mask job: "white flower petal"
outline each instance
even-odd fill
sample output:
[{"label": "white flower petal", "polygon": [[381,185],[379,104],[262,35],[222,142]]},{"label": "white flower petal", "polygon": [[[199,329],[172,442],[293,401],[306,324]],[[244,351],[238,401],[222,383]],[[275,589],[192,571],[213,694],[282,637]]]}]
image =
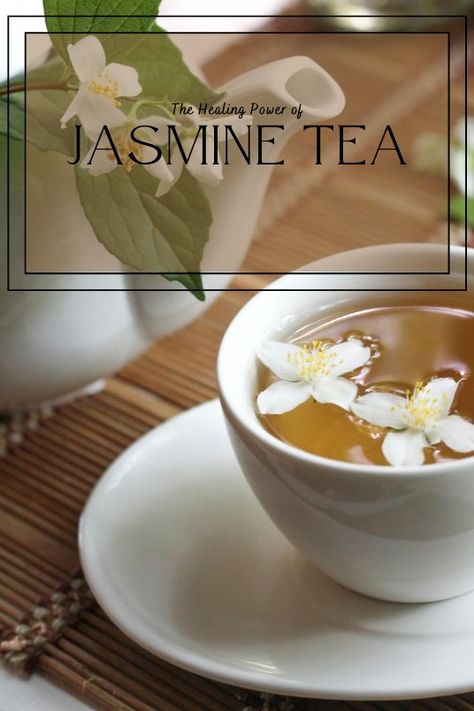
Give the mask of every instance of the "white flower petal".
[{"label": "white flower petal", "polygon": [[[147,171],[152,175],[160,180],[171,182],[174,178],[173,174],[165,159],[162,154],[158,159],[157,154],[157,149],[148,145],[138,144],[134,152],[136,157]],[[148,123],[148,117],[143,124],[139,121],[136,125],[141,127],[134,134],[135,138],[150,144],[156,144],[155,134],[152,129],[146,127]]]},{"label": "white flower petal", "polygon": [[290,411],[307,400],[311,394],[311,386],[307,383],[301,382],[290,382],[281,380],[273,383],[265,390],[258,395],[257,400],[258,409],[261,414],[281,414]]},{"label": "white flower petal", "polygon": [[312,393],[315,400],[320,403],[329,403],[337,405],[344,409],[349,410],[351,404],[357,395],[358,389],[356,383],[348,379],[341,377],[332,378],[331,376],[325,378],[321,378],[313,385]]},{"label": "white flower petal", "polygon": [[438,443],[442,440],[437,427],[438,422],[431,422],[426,425],[424,429],[424,434],[430,445],[433,445]]},{"label": "white flower petal", "polygon": [[[92,146],[81,162],[81,167],[88,170],[94,177],[112,172],[118,165],[116,158],[112,151],[108,151],[98,150],[94,153],[94,145]],[[94,154],[91,164],[89,161]]]},{"label": "white flower petal", "polygon": [[67,48],[72,65],[77,76],[81,82],[86,82],[90,81],[105,68],[105,53],[101,43],[98,38],[92,35],[88,35],[74,44],[69,44]]},{"label": "white flower petal", "polygon": [[426,384],[422,389],[419,397],[423,398],[435,398],[441,409],[439,417],[444,417],[448,415],[454,399],[458,385],[458,382],[451,378],[435,378]]},{"label": "white flower petal", "polygon": [[174,123],[163,117],[158,115],[151,115],[137,121],[137,125],[152,126],[158,129],[157,133],[153,133],[153,143],[160,145],[166,144],[168,140],[168,125],[175,125]]},{"label": "white flower petal", "polygon": [[[144,165],[145,170],[165,184],[170,184],[174,183],[174,176],[163,157],[161,157],[158,161]],[[142,158],[143,162],[151,159],[156,155],[152,148],[144,148]],[[147,156],[149,151],[150,157]]]},{"label": "white flower petal", "polygon": [[[341,343],[328,347],[324,352],[329,355],[335,354],[334,363],[331,367],[331,374],[336,376],[351,372],[356,369],[364,365],[370,359],[371,353],[370,348],[366,346],[358,339],[350,339]],[[328,362],[331,366],[331,361]]]},{"label": "white flower petal", "polygon": [[87,136],[92,140],[96,140],[105,126],[110,129],[119,126],[128,124],[128,120],[127,116],[109,100],[101,95],[91,94],[84,92],[81,96],[80,100],[77,105],[77,114]]},{"label": "white flower petal", "polygon": [[181,176],[184,163],[177,149],[176,148],[171,157],[171,163],[168,167],[172,178],[166,179],[161,179],[154,196],[160,197],[166,194],[171,189]]},{"label": "white flower petal", "polygon": [[389,432],[384,439],[382,446],[382,451],[387,461],[394,466],[418,466],[424,463],[424,455],[423,448],[428,445],[425,437],[422,432],[409,429],[401,432]]},{"label": "white flower petal", "polygon": [[452,450],[463,453],[474,451],[474,424],[470,422],[458,415],[451,415],[437,422],[434,428],[438,434],[440,439]]},{"label": "white flower petal", "polygon": [[111,63],[106,66],[103,72],[111,81],[117,82],[118,86],[118,95],[125,97],[134,97],[141,93],[142,88],[138,80],[139,76],[137,70],[133,67],[127,65],[116,63]]},{"label": "white flower petal", "polygon": [[79,90],[74,96],[71,102],[65,112],[61,118],[61,128],[65,129],[68,121],[73,117],[77,115],[79,106],[84,94],[84,90]]},{"label": "white flower petal", "polygon": [[406,401],[403,397],[392,393],[382,392],[370,392],[360,397],[352,404],[351,409],[354,414],[364,420],[372,424],[383,427],[391,427],[395,429],[401,429],[405,427],[401,414]]},{"label": "white flower petal", "polygon": [[298,368],[294,361],[303,354],[303,349],[293,344],[269,340],[261,343],[256,349],[256,353],[259,360],[279,378],[283,380],[293,381],[297,381],[301,380]]},{"label": "white flower petal", "polygon": [[191,154],[187,166],[188,170],[194,178],[200,182],[214,187],[218,185],[223,178],[222,166],[220,163],[220,155],[218,164],[213,164],[214,150],[214,141],[207,134],[206,158],[208,162],[207,165],[202,163],[202,144],[201,139],[197,141]]}]

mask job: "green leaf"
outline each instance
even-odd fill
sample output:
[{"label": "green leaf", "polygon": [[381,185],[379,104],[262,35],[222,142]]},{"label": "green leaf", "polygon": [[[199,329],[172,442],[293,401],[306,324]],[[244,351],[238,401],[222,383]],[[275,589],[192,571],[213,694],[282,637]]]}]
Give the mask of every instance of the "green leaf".
[{"label": "green leaf", "polygon": [[[76,180],[83,208],[99,240],[123,262],[137,269],[162,273],[167,279],[180,281],[200,298],[204,298],[199,270],[204,246],[208,238],[211,219],[209,203],[199,184],[185,170],[180,180],[167,195],[158,201],[155,197],[156,181],[143,169],[134,169],[131,174],[118,169],[108,176],[93,177],[85,170],[76,167]],[[55,49],[66,65],[66,74],[72,77],[74,73],[67,50],[68,44],[75,43],[88,34],[97,34],[104,48],[107,63],[116,62],[133,66],[138,72],[142,90],[138,99],[157,103],[165,100],[197,104],[204,102],[215,103],[220,97],[193,75],[184,62],[180,51],[154,21],[158,12],[159,0],[74,0],[44,0],[47,25]],[[53,130],[47,142],[50,149],[71,153],[71,143]],[[40,129],[45,128],[46,104],[37,99],[38,116],[35,125],[35,135],[40,135]],[[141,117],[156,110],[141,108]],[[58,112],[50,106],[51,115],[58,119]],[[124,98],[124,110],[130,103]]]},{"label": "green leaf", "polygon": [[[10,133],[10,137],[20,140],[23,140],[24,136],[24,108],[22,104],[22,100],[23,94],[16,95],[12,94],[10,97],[10,113],[9,117]],[[8,133],[8,104],[6,95],[2,95],[0,98],[0,134],[6,136]]]},{"label": "green leaf", "polygon": [[180,101],[193,104],[201,102],[215,103],[221,95],[215,93],[191,72],[183,61],[182,54],[166,33],[129,36],[125,35],[112,37],[108,45],[107,62],[115,61],[135,67],[139,74],[142,92],[137,98],[142,99]]},{"label": "green leaf", "polygon": [[[60,120],[73,96],[71,92],[60,90],[50,90],[44,91],[32,90],[26,92],[26,108],[27,114],[26,137],[28,141],[32,143],[43,151],[54,151],[59,152],[69,157],[74,154],[74,126],[71,122],[65,129],[61,129]],[[55,58],[38,68],[27,73],[27,84],[44,83],[54,83],[61,82],[65,66],[56,58]]]},{"label": "green leaf", "polygon": [[[64,65],[62,61],[57,57],[54,56],[49,59],[43,64],[33,69],[28,70],[27,75],[27,83],[59,82],[63,79]],[[18,76],[10,83],[17,83]]]},{"label": "green leaf", "polygon": [[26,136],[27,140],[35,145],[43,151],[55,151],[70,157],[74,154],[74,126],[70,123],[65,129],[61,129],[60,120],[70,100],[70,96],[66,92],[52,91],[36,91],[27,93],[27,117]]},{"label": "green leaf", "polygon": [[[56,50],[66,63],[70,64],[66,45],[76,42],[79,38],[76,33],[86,34],[103,32],[107,33],[122,32],[150,32],[159,31],[155,23],[159,8],[160,0],[74,0],[44,0],[43,4],[48,32],[60,34],[51,34],[51,39]],[[107,44],[113,36],[101,38],[109,62],[114,60],[110,58]]]},{"label": "green leaf", "polygon": [[[60,127],[60,120],[71,99],[71,94],[65,91],[57,90],[28,90],[9,94],[8,100],[6,94],[0,97],[2,108],[0,115],[0,133],[7,135],[7,101],[10,105],[10,136],[21,140],[25,139],[25,95],[26,97],[26,139],[43,151],[55,151],[71,157],[74,152],[74,126],[70,125],[65,130]],[[63,63],[56,58],[41,67],[27,73],[27,84],[42,83],[56,83],[61,81],[63,69]],[[10,85],[24,84],[24,76],[18,76],[11,80]]]},{"label": "green leaf", "polygon": [[[107,63],[116,62],[133,66],[138,72],[143,90],[139,98],[154,100],[168,98],[173,101],[185,101],[189,103],[209,102],[214,103],[220,98],[190,72],[182,58],[182,53],[150,17],[138,17],[137,15],[157,16],[160,0],[74,0],[43,0],[47,25],[55,49],[65,62],[69,70],[73,73],[66,45],[78,42],[84,35],[97,33],[104,48]],[[126,15],[115,19],[109,15]],[[61,14],[68,17],[52,17]]]},{"label": "green leaf", "polygon": [[86,170],[76,166],[76,181],[82,206],[100,242],[121,261],[137,270],[161,273],[169,280],[177,280],[194,291],[198,298],[204,298],[199,272],[204,246],[208,239],[209,229],[212,219],[208,201],[199,184],[184,170],[181,178],[170,192],[158,200],[155,196],[156,180],[141,167],[137,166],[129,173],[118,167],[110,174],[94,177]]},{"label": "green leaf", "polygon": [[453,221],[464,223],[466,221],[470,227],[474,227],[474,197],[467,197],[467,218],[465,214],[465,195],[457,195],[451,198],[450,205],[450,216]]}]

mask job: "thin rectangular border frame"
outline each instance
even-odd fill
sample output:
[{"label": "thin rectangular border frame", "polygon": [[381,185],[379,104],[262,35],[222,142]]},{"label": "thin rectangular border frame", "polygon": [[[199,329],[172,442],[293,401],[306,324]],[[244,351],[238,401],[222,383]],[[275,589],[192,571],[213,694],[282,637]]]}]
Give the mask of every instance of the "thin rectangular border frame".
[{"label": "thin rectangular border frame", "polygon": [[[200,274],[210,276],[226,275],[235,277],[242,276],[283,276],[293,272],[172,272],[30,272],[26,271],[26,239],[25,242],[25,275],[37,276],[48,275],[95,276],[136,275],[165,277],[177,274]],[[248,34],[401,34],[446,34],[448,39],[448,171],[450,171],[451,89],[450,54],[450,32],[442,31],[357,31],[353,30],[331,31],[281,31],[248,31]],[[10,257],[9,250],[10,198],[10,101],[7,93],[7,291],[176,291],[172,288],[142,289],[109,289],[105,288],[91,289],[59,289],[23,288],[15,289],[10,287]],[[347,275],[362,276],[377,275],[381,276],[402,275],[450,275],[450,222],[448,218],[448,271],[436,272],[299,272],[305,275]],[[423,18],[430,17],[456,19],[464,19],[464,74],[465,104],[467,108],[467,15],[374,15],[370,17],[411,18]],[[278,15],[162,15],[162,17],[183,18],[233,18],[257,17],[268,19],[277,19],[284,16]],[[44,18],[46,15],[7,15],[7,90],[10,85],[10,18]],[[467,195],[465,195],[465,238],[464,253],[465,281],[464,288],[448,289],[440,289],[444,291],[467,291]],[[289,18],[325,17],[357,17],[357,15],[288,15]],[[220,289],[205,289],[205,291],[258,291],[258,289],[236,288],[224,288]],[[439,289],[374,289],[374,291],[439,291]],[[24,53],[26,59],[26,38],[28,34],[46,34],[42,32],[24,33],[25,43]],[[243,34],[236,31],[224,31],[212,34]],[[448,175],[448,206],[450,203],[450,180]],[[467,116],[465,111],[465,135],[467,139]],[[24,164],[26,166],[26,139],[25,137]],[[155,19],[152,15],[140,15],[139,17]],[[467,180],[467,155],[465,165],[465,175]],[[70,17],[70,15],[55,15],[51,17]],[[171,34],[189,34],[182,31]],[[355,291],[366,291],[369,289],[355,289]],[[112,17],[128,17],[120,14]],[[26,172],[24,168],[24,180],[26,184]],[[195,34],[206,34],[203,30]],[[81,15],[80,17],[92,17],[89,15]]]}]

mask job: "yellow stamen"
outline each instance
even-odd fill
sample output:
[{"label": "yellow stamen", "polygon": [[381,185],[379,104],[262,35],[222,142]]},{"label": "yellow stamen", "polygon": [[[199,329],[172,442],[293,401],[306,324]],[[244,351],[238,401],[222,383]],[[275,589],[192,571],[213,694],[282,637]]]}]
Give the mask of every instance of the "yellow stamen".
[{"label": "yellow stamen", "polygon": [[323,341],[313,340],[311,344],[311,349],[307,344],[303,344],[302,349],[296,353],[287,355],[287,362],[295,365],[302,380],[313,381],[320,377],[325,377],[330,376],[334,367],[343,361],[339,359],[336,363],[337,354],[333,352],[329,353],[327,351],[329,344]]},{"label": "yellow stamen", "polygon": [[101,95],[112,100],[115,106],[121,106],[120,102],[116,101],[116,97],[120,95],[119,86],[118,82],[111,79],[109,75],[101,73],[97,75],[97,77],[88,84],[89,92]]},{"label": "yellow stamen", "polygon": [[422,381],[418,381],[411,392],[406,391],[406,399],[403,404],[392,406],[391,411],[397,411],[402,410],[402,417],[407,426],[413,429],[420,430],[424,430],[430,422],[437,421],[442,415],[443,409],[442,405],[448,402],[448,394],[444,392],[440,399],[426,394],[427,385],[423,385]]},{"label": "yellow stamen", "polygon": [[[130,132],[131,126],[125,126],[111,132],[114,140],[114,144],[122,162],[123,169],[128,173],[130,173],[134,165],[134,163],[128,155],[133,152],[138,161],[143,159],[143,146],[132,141],[131,139]],[[108,151],[107,156],[109,160],[115,161],[116,159],[113,151]]]}]

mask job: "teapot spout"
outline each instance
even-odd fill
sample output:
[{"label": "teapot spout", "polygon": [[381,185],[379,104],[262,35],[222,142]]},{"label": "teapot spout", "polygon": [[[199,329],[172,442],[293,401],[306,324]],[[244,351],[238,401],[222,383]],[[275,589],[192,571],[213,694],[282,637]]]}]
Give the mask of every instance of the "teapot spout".
[{"label": "teapot spout", "polygon": [[[285,131],[278,142],[278,152],[301,125],[310,121],[319,122],[333,118],[343,111],[345,103],[345,97],[339,85],[326,71],[310,58],[303,56],[293,56],[273,62],[239,76],[219,89],[227,94],[225,99],[228,104],[244,106],[248,113],[254,106],[253,119],[260,124],[279,124],[285,126]],[[274,113],[276,108],[284,109],[282,113]]]}]

